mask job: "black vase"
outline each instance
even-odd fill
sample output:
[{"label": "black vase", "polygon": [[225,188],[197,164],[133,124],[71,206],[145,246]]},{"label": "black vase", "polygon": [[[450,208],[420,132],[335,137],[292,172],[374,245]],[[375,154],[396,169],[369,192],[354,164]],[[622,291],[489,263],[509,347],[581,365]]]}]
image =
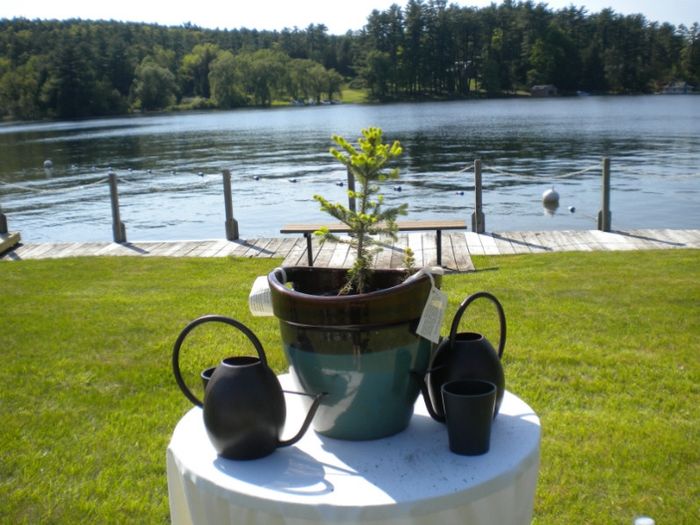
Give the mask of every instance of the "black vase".
[{"label": "black vase", "polygon": [[[479,292],[470,296],[462,302],[453,320],[449,337],[442,340],[435,351],[422,387],[422,393],[429,412],[434,419],[444,422],[445,414],[441,389],[444,384],[458,380],[476,380],[487,381],[496,385],[497,390],[494,417],[498,414],[505,391],[505,377],[501,360],[506,340],[506,320],[502,306],[495,296],[487,292]],[[500,325],[500,338],[497,351],[493,346],[482,334],[474,332],[457,332],[459,323],[468,306],[479,298],[489,299],[496,307]]]},{"label": "black vase", "polygon": [[[198,406],[203,407],[203,420],[209,439],[220,456],[230,459],[253,459],[263,457],[273,452],[276,448],[294,444],[300,439],[308,428],[324,393],[316,396],[298,433],[290,439],[282,441],[281,436],[285,424],[286,410],[284,394],[278,379],[267,363],[263,348],[256,336],[243,324],[233,319],[222,316],[210,315],[201,317],[188,324],[178,337],[173,350],[173,371],[178,385],[188,399]],[[212,321],[228,324],[242,331],[254,345],[259,356],[230,357],[223,360],[212,372],[208,369],[202,372],[201,378],[205,386],[205,394],[203,403],[192,393],[183,380],[179,365],[180,348],[187,335],[198,325]]]},{"label": "black vase", "polygon": [[221,456],[232,459],[252,459],[265,456],[271,453],[277,448],[286,417],[286,406],[281,386],[277,378],[270,368],[257,357],[230,357],[223,360],[213,373],[206,390],[203,411],[204,423],[210,440]]}]

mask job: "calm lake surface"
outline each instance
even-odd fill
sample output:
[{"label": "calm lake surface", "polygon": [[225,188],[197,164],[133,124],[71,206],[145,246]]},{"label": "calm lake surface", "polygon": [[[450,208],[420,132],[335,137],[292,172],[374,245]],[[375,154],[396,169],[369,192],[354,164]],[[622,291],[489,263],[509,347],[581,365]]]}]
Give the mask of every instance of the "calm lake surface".
[{"label": "calm lake surface", "polygon": [[[343,105],[150,116],[0,126],[0,209],[6,215],[10,231],[20,231],[25,242],[68,241],[108,241],[112,239],[110,198],[107,177],[110,169],[118,175],[121,213],[129,241],[225,238],[222,169],[231,169],[234,213],[242,238],[277,236],[283,223],[328,220],[311,196],[317,193],[346,203],[345,170],[328,152],[334,132],[354,141],[363,127],[381,126],[387,140],[399,139],[404,147],[400,182],[389,183],[384,191],[388,204],[409,203],[409,219],[464,218],[469,225],[474,205],[473,159],[482,159],[483,197],[487,231],[594,229],[601,200],[601,157],[610,156],[612,228],[700,228],[700,95],[497,100],[385,105]],[[541,194],[553,186],[560,195],[560,205],[554,214],[544,213]],[[53,162],[53,170],[43,169],[47,158]]]}]

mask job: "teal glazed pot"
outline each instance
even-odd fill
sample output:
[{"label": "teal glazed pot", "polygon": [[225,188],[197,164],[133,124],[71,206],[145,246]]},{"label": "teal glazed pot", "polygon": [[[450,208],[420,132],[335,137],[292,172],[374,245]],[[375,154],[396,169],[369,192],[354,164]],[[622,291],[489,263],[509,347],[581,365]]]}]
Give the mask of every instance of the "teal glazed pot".
[{"label": "teal glazed pot", "polygon": [[[424,276],[404,284],[405,272],[397,270],[376,270],[373,275],[373,286],[377,291],[363,294],[338,296],[337,292],[345,282],[346,269],[294,267],[284,269],[288,285],[283,282],[283,274],[278,269],[268,275],[274,315],[279,319],[283,347],[290,366],[290,372],[302,390],[312,395],[325,393],[313,422],[313,428],[320,434],[337,439],[354,440],[376,439],[399,433],[408,426],[420,388],[416,373],[421,377],[427,371],[433,343],[417,335],[415,331],[431,288],[430,277]],[[434,276],[436,286],[440,285],[440,276]]]}]

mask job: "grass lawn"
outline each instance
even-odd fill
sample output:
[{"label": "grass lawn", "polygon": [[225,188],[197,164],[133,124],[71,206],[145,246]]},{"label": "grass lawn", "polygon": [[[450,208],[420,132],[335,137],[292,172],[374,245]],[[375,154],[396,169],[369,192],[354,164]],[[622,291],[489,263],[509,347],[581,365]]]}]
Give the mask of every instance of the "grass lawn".
[{"label": "grass lawn", "polygon": [[[274,318],[252,318],[247,309],[247,296],[255,277],[277,266],[280,260],[122,258],[83,258],[48,261],[0,262],[0,385],[0,523],[168,523],[169,519],[164,453],[176,422],[191,406],[176,386],[170,370],[171,349],[177,335],[188,321],[207,312],[233,316],[248,325],[260,338],[276,371],[286,370]],[[536,524],[628,524],[640,513],[655,517],[657,525],[698,524],[700,517],[700,250],[547,254],[475,258],[477,273],[446,276],[443,287],[451,301],[444,332],[461,299],[478,290],[490,290],[502,300],[508,320],[508,340],[504,357],[507,388],[526,400],[540,415],[543,431],[540,474],[535,507]],[[230,354],[252,354],[248,343],[225,325],[208,324],[193,332],[184,349],[183,367],[193,385],[198,371]],[[482,331],[494,342],[498,337],[495,313],[488,302],[475,302],[461,328]]]}]

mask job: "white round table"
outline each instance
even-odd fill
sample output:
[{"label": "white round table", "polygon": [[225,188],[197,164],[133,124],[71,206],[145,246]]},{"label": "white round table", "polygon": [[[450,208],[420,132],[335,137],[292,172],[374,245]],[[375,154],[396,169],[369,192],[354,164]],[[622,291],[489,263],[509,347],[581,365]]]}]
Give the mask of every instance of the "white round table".
[{"label": "white round table", "polygon": [[[218,457],[207,436],[200,407],[191,409],[177,424],[167,450],[167,474],[172,524],[220,525],[224,524],[307,525],[321,523],[345,524],[358,523],[376,525],[527,524],[531,522],[539,463],[540,429],[539,418],[529,406],[515,395],[506,392],[492,431],[490,452],[481,456],[460,456],[449,452],[446,427],[430,418],[420,397],[408,429],[394,436],[372,441],[344,441],[320,436],[310,429],[296,445],[279,449],[265,458],[248,461],[234,461]],[[305,415],[299,396],[287,395],[287,426],[283,438],[295,434]],[[296,390],[289,374],[279,376],[284,389]]]}]

